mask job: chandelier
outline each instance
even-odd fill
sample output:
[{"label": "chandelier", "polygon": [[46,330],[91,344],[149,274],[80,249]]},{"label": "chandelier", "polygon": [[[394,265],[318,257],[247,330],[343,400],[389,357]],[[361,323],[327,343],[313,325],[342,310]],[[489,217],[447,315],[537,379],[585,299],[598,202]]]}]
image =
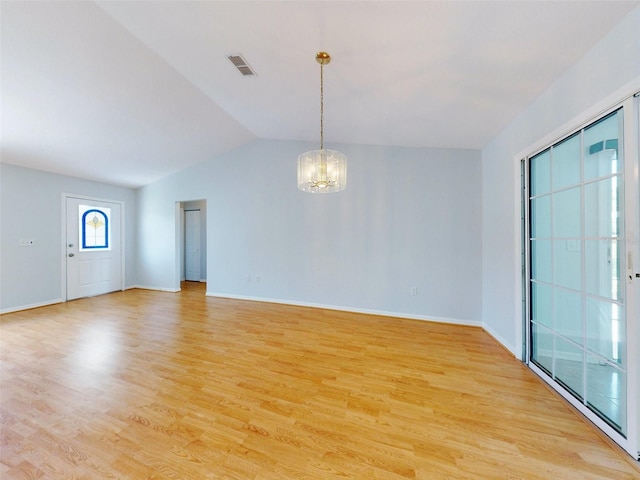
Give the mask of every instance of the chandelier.
[{"label": "chandelier", "polygon": [[324,100],[323,67],[331,61],[330,55],[325,52],[318,52],[315,59],[320,65],[320,149],[301,153],[298,157],[297,182],[298,189],[312,193],[328,193],[340,191],[346,189],[347,173],[347,157],[339,151],[324,149]]}]

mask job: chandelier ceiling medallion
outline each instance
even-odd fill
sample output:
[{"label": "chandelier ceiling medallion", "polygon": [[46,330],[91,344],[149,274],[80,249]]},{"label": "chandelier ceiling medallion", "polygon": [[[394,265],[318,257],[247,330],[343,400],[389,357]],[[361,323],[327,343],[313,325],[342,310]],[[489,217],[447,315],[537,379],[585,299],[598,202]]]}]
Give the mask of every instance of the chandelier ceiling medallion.
[{"label": "chandelier ceiling medallion", "polygon": [[331,58],[327,52],[318,52],[315,59],[320,65],[320,149],[301,153],[298,157],[297,184],[300,190],[312,193],[329,193],[342,191],[346,188],[347,174],[347,157],[339,151],[324,149],[324,92],[323,67],[330,62]]}]

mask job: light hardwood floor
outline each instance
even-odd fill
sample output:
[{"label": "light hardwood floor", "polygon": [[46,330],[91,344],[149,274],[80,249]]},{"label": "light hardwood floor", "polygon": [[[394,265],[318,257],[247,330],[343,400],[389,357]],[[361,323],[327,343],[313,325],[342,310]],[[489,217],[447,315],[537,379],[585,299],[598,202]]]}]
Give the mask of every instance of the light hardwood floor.
[{"label": "light hardwood floor", "polygon": [[631,458],[610,444],[482,329],[333,311],[205,297],[203,285],[189,283],[180,294],[133,290],[6,315],[0,320],[1,398],[1,479],[25,478],[78,479],[391,479],[638,479],[640,472]]}]

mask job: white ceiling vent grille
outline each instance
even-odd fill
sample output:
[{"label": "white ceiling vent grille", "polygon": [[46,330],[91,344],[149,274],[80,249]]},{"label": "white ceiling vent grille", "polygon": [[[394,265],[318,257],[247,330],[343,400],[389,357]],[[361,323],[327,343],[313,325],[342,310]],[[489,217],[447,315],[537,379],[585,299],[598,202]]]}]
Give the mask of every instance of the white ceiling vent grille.
[{"label": "white ceiling vent grille", "polygon": [[234,65],[243,76],[255,76],[256,74],[246,61],[242,56],[238,54],[239,55],[231,55],[227,57],[233,65]]}]

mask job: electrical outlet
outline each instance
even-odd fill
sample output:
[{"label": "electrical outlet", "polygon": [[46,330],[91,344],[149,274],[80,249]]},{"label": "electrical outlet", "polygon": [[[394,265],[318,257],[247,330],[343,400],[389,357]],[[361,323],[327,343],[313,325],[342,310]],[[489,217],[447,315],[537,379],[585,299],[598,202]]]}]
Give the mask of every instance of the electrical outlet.
[{"label": "electrical outlet", "polygon": [[415,287],[411,287],[410,292],[411,296],[417,296],[417,287],[413,286]]}]

